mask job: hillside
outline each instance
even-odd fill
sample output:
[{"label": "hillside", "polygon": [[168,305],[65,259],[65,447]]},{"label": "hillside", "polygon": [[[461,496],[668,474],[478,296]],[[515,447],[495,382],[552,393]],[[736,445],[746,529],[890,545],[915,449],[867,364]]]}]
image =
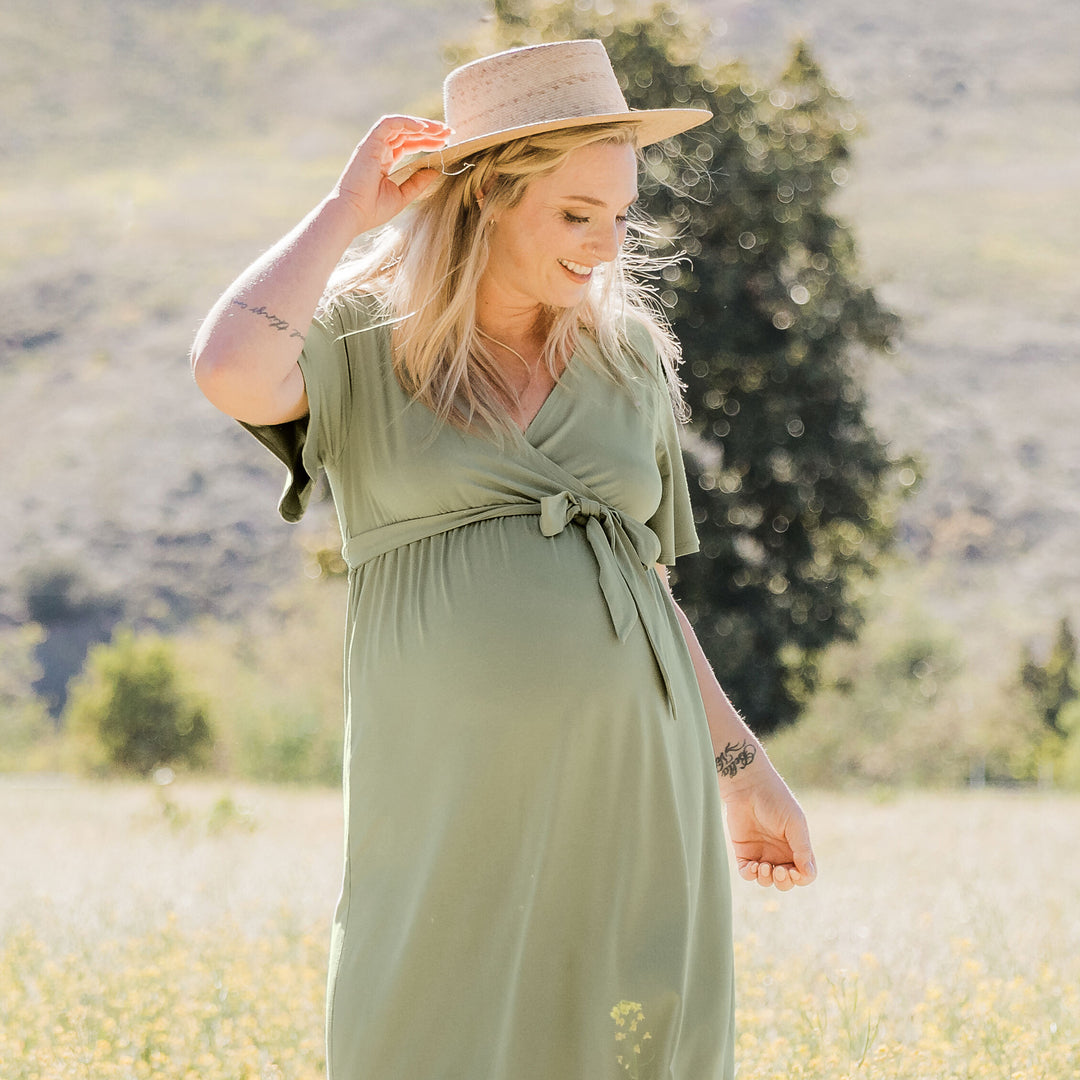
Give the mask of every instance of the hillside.
[{"label": "hillside", "polygon": [[[228,618],[253,609],[302,566],[300,536],[320,541],[331,527],[328,507],[297,530],[283,526],[273,512],[282,474],[252,440],[206,404],[192,387],[185,354],[200,318],[229,279],[322,196],[365,126],[386,108],[437,111],[441,43],[468,37],[488,8],[478,0],[371,2],[274,0],[182,5],[161,0],[56,0],[47,27],[29,0],[13,0],[0,13],[0,234],[0,461],[4,526],[0,538],[0,625],[24,621],[29,579],[87,617],[91,634],[118,618],[177,626],[203,614]],[[926,462],[927,483],[904,513],[905,550],[915,559],[929,604],[977,636],[992,627],[995,649],[1046,629],[1061,613],[1080,617],[1080,426],[1075,423],[1080,326],[1073,303],[1080,264],[1080,214],[1073,194],[1080,179],[1080,76],[1071,47],[1080,39],[1080,8],[1071,0],[1047,0],[1035,15],[1022,0],[963,0],[872,10],[858,0],[718,0],[697,5],[714,19],[718,56],[742,56],[766,76],[776,69],[794,36],[802,33],[864,120],[851,179],[837,206],[857,231],[867,278],[904,317],[908,332],[898,356],[875,361],[867,373],[879,427]]]}]

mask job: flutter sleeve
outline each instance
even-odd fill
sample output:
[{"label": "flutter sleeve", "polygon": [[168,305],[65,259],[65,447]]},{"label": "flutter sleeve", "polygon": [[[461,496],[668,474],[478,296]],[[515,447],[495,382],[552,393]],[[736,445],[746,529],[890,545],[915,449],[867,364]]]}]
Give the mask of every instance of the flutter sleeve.
[{"label": "flutter sleeve", "polygon": [[676,418],[661,361],[645,327],[632,327],[630,335],[633,346],[646,360],[654,381],[654,429],[657,466],[661,476],[662,490],[659,506],[647,524],[660,540],[661,550],[659,562],[672,566],[678,557],[698,552],[699,545],[686,477],[679,434],[681,426]]},{"label": "flutter sleeve", "polygon": [[347,437],[350,418],[353,413],[353,381],[341,307],[316,316],[309,330],[299,361],[304,380],[309,409],[308,416],[279,425],[253,425],[240,422],[287,467],[287,479],[278,506],[281,517],[290,522],[299,521],[307,508],[319,469],[339,457]]},{"label": "flutter sleeve", "polygon": [[679,427],[666,389],[657,409],[657,464],[662,478],[662,494],[658,509],[647,523],[660,540],[661,552],[659,561],[668,566],[674,565],[676,558],[699,551],[699,545],[686,477],[679,437]]}]

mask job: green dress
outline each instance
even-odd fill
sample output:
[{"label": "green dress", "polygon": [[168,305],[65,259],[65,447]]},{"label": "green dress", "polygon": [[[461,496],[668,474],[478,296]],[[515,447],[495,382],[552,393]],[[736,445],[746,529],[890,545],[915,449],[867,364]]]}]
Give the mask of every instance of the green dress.
[{"label": "green dress", "polygon": [[700,1080],[732,1077],[733,1003],[729,878],[717,785],[703,705],[672,604],[652,565],[697,549],[674,417],[657,362],[627,391],[585,361],[586,340],[526,431],[500,442],[437,423],[428,407],[410,400],[391,371],[389,333],[356,303],[339,306],[312,326],[301,360],[311,412],[302,422],[252,430],[290,469],[280,511],[288,521],[301,517],[319,467],[327,471],[351,572],[346,638],[345,868],[331,942],[327,1015],[329,1080],[601,1080],[628,1076]]}]

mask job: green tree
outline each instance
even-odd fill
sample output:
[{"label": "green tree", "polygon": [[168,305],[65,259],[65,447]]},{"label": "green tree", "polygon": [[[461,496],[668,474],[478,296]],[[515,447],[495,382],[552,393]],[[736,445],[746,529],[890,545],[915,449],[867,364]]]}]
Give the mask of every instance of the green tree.
[{"label": "green tree", "polygon": [[1057,633],[1046,662],[1038,663],[1030,648],[1025,649],[1021,665],[1020,676],[1021,683],[1030,696],[1040,718],[1051,734],[1064,738],[1068,733],[1061,717],[1070,704],[1080,699],[1080,662],[1077,651],[1077,641],[1067,618],[1062,618],[1059,623]]},{"label": "green tree", "polygon": [[184,687],[169,643],[157,637],[137,638],[127,629],[119,631],[109,644],[92,647],[83,671],[71,689],[64,719],[73,737],[88,751],[89,762],[96,766],[144,775],[158,766],[181,762],[193,767],[203,764],[212,741],[204,706]]},{"label": "green tree", "polygon": [[[794,719],[815,681],[817,656],[831,641],[853,638],[859,625],[860,587],[894,534],[885,506],[901,471],[868,423],[857,361],[869,350],[885,349],[898,329],[897,321],[860,282],[852,233],[828,209],[828,199],[845,179],[854,118],[849,104],[829,85],[805,43],[798,43],[785,70],[771,87],[763,85],[741,64],[709,65],[703,58],[707,29],[670,3],[644,8],[595,0],[498,0],[481,49],[579,37],[602,37],[632,108],[708,107],[714,120],[647,153],[642,189],[643,206],[665,234],[675,237],[692,261],[666,270],[661,289],[683,348],[692,420],[685,454],[703,554],[679,563],[678,591],[714,667],[736,704],[765,733]],[[903,463],[909,485],[916,477],[909,461]]]}]

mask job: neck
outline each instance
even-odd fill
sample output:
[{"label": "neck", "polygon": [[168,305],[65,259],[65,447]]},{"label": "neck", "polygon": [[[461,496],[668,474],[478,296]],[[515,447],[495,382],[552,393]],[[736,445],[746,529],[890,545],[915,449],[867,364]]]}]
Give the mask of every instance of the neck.
[{"label": "neck", "polygon": [[476,325],[482,333],[520,352],[542,350],[547,338],[549,320],[541,306],[531,299],[509,296],[486,276],[479,284],[476,301]]}]

